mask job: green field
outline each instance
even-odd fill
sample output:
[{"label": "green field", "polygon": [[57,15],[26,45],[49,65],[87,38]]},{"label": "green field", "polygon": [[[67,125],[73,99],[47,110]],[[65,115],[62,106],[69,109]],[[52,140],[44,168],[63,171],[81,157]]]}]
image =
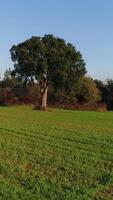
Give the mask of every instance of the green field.
[{"label": "green field", "polygon": [[96,112],[80,112],[64,110],[58,110],[52,109],[47,112],[41,112],[35,111],[30,107],[21,107],[0,107],[0,199],[5,200],[81,200],[102,200],[113,199],[113,113],[111,112],[102,113]]}]

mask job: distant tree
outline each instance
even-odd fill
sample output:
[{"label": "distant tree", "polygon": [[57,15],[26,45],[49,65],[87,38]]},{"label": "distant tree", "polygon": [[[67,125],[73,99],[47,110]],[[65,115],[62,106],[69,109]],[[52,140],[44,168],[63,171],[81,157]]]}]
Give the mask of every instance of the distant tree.
[{"label": "distant tree", "polygon": [[107,86],[107,84],[99,80],[94,80],[98,89],[100,90],[101,96],[101,102],[107,103],[108,101],[109,92]]},{"label": "distant tree", "polygon": [[78,79],[86,73],[85,64],[81,54],[79,51],[77,51],[75,47],[69,43],[67,43],[62,39],[55,37],[52,35],[46,35],[43,37],[32,37],[31,39],[27,40],[24,42],[15,46],[15,45],[10,49],[12,61],[14,62],[14,74],[19,77],[20,77],[24,84],[25,83],[29,82],[33,83],[36,80],[40,87],[41,99],[41,110],[45,110],[47,106],[47,95],[49,87],[49,84],[52,82],[57,91],[58,88],[63,88],[67,83],[68,87],[68,91],[69,90],[75,85],[75,80]]},{"label": "distant tree", "polygon": [[2,88],[4,88],[8,87],[13,89],[14,87],[21,84],[20,80],[16,77],[17,76],[12,75],[12,71],[9,67],[9,69],[5,71],[4,76],[5,77],[1,80],[1,84],[0,84]]},{"label": "distant tree", "polygon": [[109,79],[105,82],[103,82],[99,80],[95,80],[95,82],[101,93],[101,101],[105,103],[106,104],[108,109],[111,110],[113,109],[113,80],[111,79]]},{"label": "distant tree", "polygon": [[77,93],[78,102],[85,103],[93,103],[101,100],[101,96],[100,91],[97,87],[95,82],[94,82],[92,78],[88,77],[84,77],[80,79],[79,83],[78,92],[77,90],[78,95]]},{"label": "distant tree", "polygon": [[112,109],[113,111],[113,80],[112,79],[108,79],[106,84],[107,90],[107,101],[108,109]]}]

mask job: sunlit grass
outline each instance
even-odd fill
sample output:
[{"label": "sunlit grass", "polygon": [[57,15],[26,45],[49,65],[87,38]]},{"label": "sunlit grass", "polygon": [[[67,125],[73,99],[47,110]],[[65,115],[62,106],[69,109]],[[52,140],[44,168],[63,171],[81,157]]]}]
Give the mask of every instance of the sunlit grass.
[{"label": "sunlit grass", "polygon": [[105,200],[113,198],[113,113],[111,112],[102,113],[96,112],[80,112],[64,110],[50,109],[49,112],[39,112],[29,107],[19,106],[21,107],[8,107],[0,108],[0,199],[7,200],[7,199],[24,200],[68,200]]}]

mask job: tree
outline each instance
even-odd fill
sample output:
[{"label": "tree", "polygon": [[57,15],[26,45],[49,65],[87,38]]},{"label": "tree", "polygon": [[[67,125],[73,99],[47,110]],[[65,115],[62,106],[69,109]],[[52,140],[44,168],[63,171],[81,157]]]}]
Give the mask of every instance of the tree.
[{"label": "tree", "polygon": [[99,80],[95,80],[96,85],[99,90],[100,90],[101,96],[101,102],[103,103],[107,103],[108,101],[109,92],[107,86],[107,84]]},{"label": "tree", "polygon": [[113,80],[112,79],[108,79],[106,82],[98,81],[100,80],[95,80],[97,86],[101,92],[101,98],[102,96],[101,101],[103,102],[108,106],[106,107],[110,110],[113,110]]},{"label": "tree", "polygon": [[13,73],[20,78],[21,78],[22,82],[25,84],[29,82],[33,83],[36,80],[40,87],[41,99],[41,104],[40,106],[42,110],[45,110],[47,106],[47,97],[49,85],[52,82],[55,88],[63,88],[68,82],[69,89],[74,86],[74,81],[82,76],[86,73],[85,64],[81,54],[72,44],[68,43],[67,43],[62,39],[55,37],[52,35],[46,35],[42,37],[33,37],[20,44],[12,46],[12,48],[10,49],[12,61],[14,62],[14,69]]},{"label": "tree", "polygon": [[18,77],[14,77],[16,76],[12,75],[12,71],[9,67],[9,69],[5,71],[3,80],[2,80],[0,85],[3,89],[4,88],[8,87],[14,89],[16,86],[21,84],[20,79],[19,81]]},{"label": "tree", "polygon": [[78,101],[82,103],[93,103],[97,101],[100,101],[101,99],[101,95],[100,91],[97,87],[95,82],[94,82],[92,78],[88,77],[84,77],[82,78],[81,78],[79,82],[78,95],[77,95],[78,97]]},{"label": "tree", "polygon": [[112,79],[108,79],[106,85],[108,93],[107,98],[107,103],[108,109],[109,109],[113,110],[113,80]]}]

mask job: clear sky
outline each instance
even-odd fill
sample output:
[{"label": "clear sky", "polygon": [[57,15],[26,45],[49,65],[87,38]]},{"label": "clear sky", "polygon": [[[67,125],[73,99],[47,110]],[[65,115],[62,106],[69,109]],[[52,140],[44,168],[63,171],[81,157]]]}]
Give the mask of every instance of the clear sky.
[{"label": "clear sky", "polygon": [[45,34],[53,34],[56,36],[64,38],[65,40],[74,44],[78,50],[80,50],[86,63],[86,67],[88,72],[93,78],[97,78],[103,80],[109,78],[113,78],[113,0],[9,0],[0,0],[0,76],[3,76],[4,71],[8,68],[13,66],[10,57],[9,50],[13,44],[17,44],[33,36],[41,36]]}]

